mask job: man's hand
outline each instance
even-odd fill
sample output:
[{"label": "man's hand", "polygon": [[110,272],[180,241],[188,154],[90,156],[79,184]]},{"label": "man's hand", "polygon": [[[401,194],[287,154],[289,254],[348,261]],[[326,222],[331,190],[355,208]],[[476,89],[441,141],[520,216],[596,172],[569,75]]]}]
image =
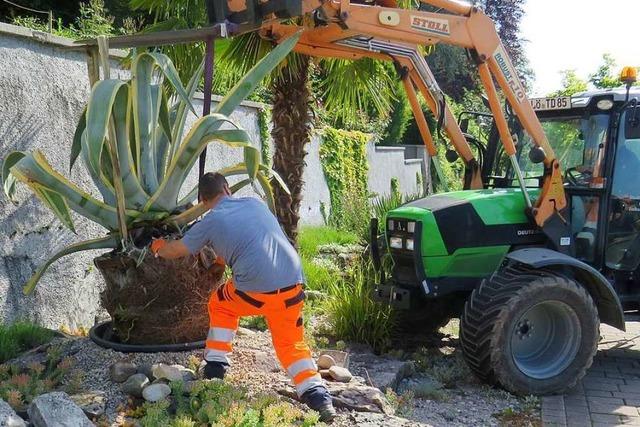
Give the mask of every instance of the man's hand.
[{"label": "man's hand", "polygon": [[150,247],[151,252],[153,253],[155,257],[158,257],[159,253],[160,250],[166,246],[168,242],[164,239],[160,238],[158,239],[154,239],[151,244]]},{"label": "man's hand", "polygon": [[166,259],[172,259],[181,258],[189,255],[189,250],[181,240],[169,240],[161,239],[154,239],[150,246],[151,251],[155,257],[160,257]]}]

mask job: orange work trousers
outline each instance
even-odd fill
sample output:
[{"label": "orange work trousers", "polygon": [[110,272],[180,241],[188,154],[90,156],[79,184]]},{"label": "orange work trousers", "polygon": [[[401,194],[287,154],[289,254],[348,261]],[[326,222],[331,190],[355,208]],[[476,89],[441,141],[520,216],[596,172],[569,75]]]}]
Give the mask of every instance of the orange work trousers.
[{"label": "orange work trousers", "polygon": [[304,296],[302,285],[298,284],[269,293],[244,292],[236,289],[232,280],[228,280],[224,285],[211,295],[208,306],[210,325],[204,355],[205,360],[229,363],[227,356],[232,352],[232,342],[238,327],[240,317],[258,315],[264,316],[272,336],[273,345],[279,361],[292,380],[299,396],[309,389],[323,384],[309,348],[304,341],[304,331],[302,317],[302,311]]}]

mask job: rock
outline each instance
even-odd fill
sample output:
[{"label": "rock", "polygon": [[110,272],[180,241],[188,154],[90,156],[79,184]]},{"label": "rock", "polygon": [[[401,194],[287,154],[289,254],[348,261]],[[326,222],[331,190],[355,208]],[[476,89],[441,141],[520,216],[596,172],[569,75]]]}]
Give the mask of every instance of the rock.
[{"label": "rock", "polygon": [[126,381],[129,377],[137,373],[137,367],[132,363],[124,361],[119,361],[111,365],[110,372],[110,376],[113,382],[122,383]]},{"label": "rock", "polygon": [[375,355],[371,353],[367,353],[355,355],[353,362],[366,369],[367,374],[367,378],[371,383],[371,385],[378,388],[384,392],[388,387],[396,391],[398,386],[403,379],[412,376],[415,372],[415,366],[412,362],[386,358]]},{"label": "rock", "polygon": [[164,364],[158,364],[152,366],[152,373],[154,378],[158,379],[165,378],[170,381],[180,381],[184,378],[181,372],[178,368]]},{"label": "rock", "polygon": [[322,378],[327,379],[332,379],[332,378],[330,374],[329,369],[321,369],[317,372],[321,375]]},{"label": "rock", "polygon": [[416,427],[423,426],[427,427],[432,425],[430,424],[420,423],[414,420],[409,420],[389,415],[377,413],[358,412],[354,412],[348,415],[352,425],[356,425],[360,427]]},{"label": "rock", "polygon": [[276,372],[280,371],[280,365],[275,355],[270,351],[251,351],[253,356],[254,364],[251,368],[257,371],[267,373]]},{"label": "rock", "polygon": [[104,392],[98,391],[92,391],[94,392],[89,392],[72,395],[70,397],[83,411],[89,418],[94,420],[105,414],[106,404],[106,397]]},{"label": "rock", "polygon": [[155,366],[155,363],[154,365],[150,364],[143,364],[138,367],[137,372],[143,374],[151,381],[155,380],[155,378],[153,375],[153,366]]},{"label": "rock", "polygon": [[168,397],[171,393],[171,389],[168,385],[164,384],[154,384],[145,388],[142,392],[142,396],[146,401],[151,402],[156,402],[164,399]]},{"label": "rock", "polygon": [[4,400],[0,399],[0,426],[5,427],[26,427],[26,424],[24,420],[16,414],[16,412]]},{"label": "rock", "polygon": [[329,350],[322,350],[320,353],[320,358],[324,355],[330,356],[334,360],[334,364],[348,369],[350,361],[349,353],[344,351],[328,349]]},{"label": "rock", "polygon": [[342,382],[350,382],[353,377],[349,370],[340,366],[334,365],[329,369],[329,373],[332,378],[337,381]]},{"label": "rock", "polygon": [[122,384],[121,389],[123,393],[136,397],[142,397],[143,389],[149,385],[149,380],[144,374],[138,373],[129,377],[126,382]]},{"label": "rock", "polygon": [[[328,382],[326,385],[333,399],[333,404],[337,407],[343,408],[360,412],[369,412],[392,415],[394,411],[383,393],[377,388],[364,385],[359,377],[354,377],[358,380],[347,383]],[[297,396],[292,386],[288,385],[278,390],[278,393],[297,400]]]},{"label": "rock", "polygon": [[28,413],[31,424],[35,427],[59,427],[63,426],[84,427],[95,426],[85,414],[81,408],[64,392],[52,392],[38,396],[34,399],[28,409]]},{"label": "rock", "polygon": [[185,382],[190,381],[192,381],[196,379],[196,373],[192,370],[185,367],[181,365],[171,365],[171,367],[173,367],[179,370],[182,376],[181,380]]},{"label": "rock", "polygon": [[327,354],[323,354],[318,358],[317,363],[319,369],[329,369],[333,366],[337,364],[336,363],[335,359],[331,356]]}]

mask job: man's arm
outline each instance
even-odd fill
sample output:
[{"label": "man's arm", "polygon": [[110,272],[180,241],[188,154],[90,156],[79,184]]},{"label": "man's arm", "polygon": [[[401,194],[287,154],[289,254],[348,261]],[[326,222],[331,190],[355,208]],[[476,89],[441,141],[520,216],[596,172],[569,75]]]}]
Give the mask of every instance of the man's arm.
[{"label": "man's arm", "polygon": [[171,240],[157,239],[152,242],[151,247],[151,251],[157,256],[167,259],[174,259],[184,257],[190,254],[194,254],[198,252],[207,244],[208,240],[205,232],[207,227],[200,221],[192,226],[185,234],[183,238],[179,240]]},{"label": "man's arm", "polygon": [[[174,240],[168,241],[162,240],[164,244],[159,244],[160,247],[153,252],[158,256],[167,259],[172,259],[181,258],[186,256],[190,254],[189,250],[185,244],[180,240]],[[160,240],[156,240],[156,242],[162,241]],[[152,244],[152,251],[154,249]]]}]

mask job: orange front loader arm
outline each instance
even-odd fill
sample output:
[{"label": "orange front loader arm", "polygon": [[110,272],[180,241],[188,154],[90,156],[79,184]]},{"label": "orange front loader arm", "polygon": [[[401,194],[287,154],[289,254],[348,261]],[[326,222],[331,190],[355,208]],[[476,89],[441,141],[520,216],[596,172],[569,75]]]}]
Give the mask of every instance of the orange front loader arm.
[{"label": "orange front loader arm", "polygon": [[[299,4],[295,2],[295,16],[307,15],[303,35],[306,53],[312,55],[329,56],[333,46],[348,44],[355,40],[370,39],[427,46],[439,43],[445,43],[469,49],[477,64],[480,77],[488,98],[504,149],[509,157],[532,217],[559,250],[567,250],[564,237],[569,237],[566,216],[567,203],[559,163],[527,98],[525,90],[509,57],[496,31],[493,21],[477,8],[463,1],[445,0],[422,0],[422,2],[445,10],[451,13],[437,13],[396,8],[393,0],[384,1],[385,7],[377,5],[352,4],[349,0],[301,0]],[[494,81],[496,81],[519,120],[536,145],[543,150],[545,170],[542,189],[534,207],[529,199],[524,180],[516,158],[516,148],[501,107]],[[432,111],[440,112],[422,76],[416,76],[416,63],[402,63],[409,69],[409,80],[405,84],[413,109],[416,105],[412,86],[416,87],[424,96]],[[250,0],[232,0],[234,6],[244,1],[252,8],[254,17],[256,9],[268,11],[268,3],[278,4],[283,8],[293,0],[267,0],[258,6]],[[280,31],[273,21],[263,22],[262,34],[276,41],[286,36],[286,31]],[[451,137],[452,143],[465,160],[473,159],[465,140]],[[457,132],[451,123],[456,123],[444,110],[448,133],[455,136]],[[289,16],[281,11],[264,17],[278,20]],[[423,136],[428,145],[429,137]]]}]

